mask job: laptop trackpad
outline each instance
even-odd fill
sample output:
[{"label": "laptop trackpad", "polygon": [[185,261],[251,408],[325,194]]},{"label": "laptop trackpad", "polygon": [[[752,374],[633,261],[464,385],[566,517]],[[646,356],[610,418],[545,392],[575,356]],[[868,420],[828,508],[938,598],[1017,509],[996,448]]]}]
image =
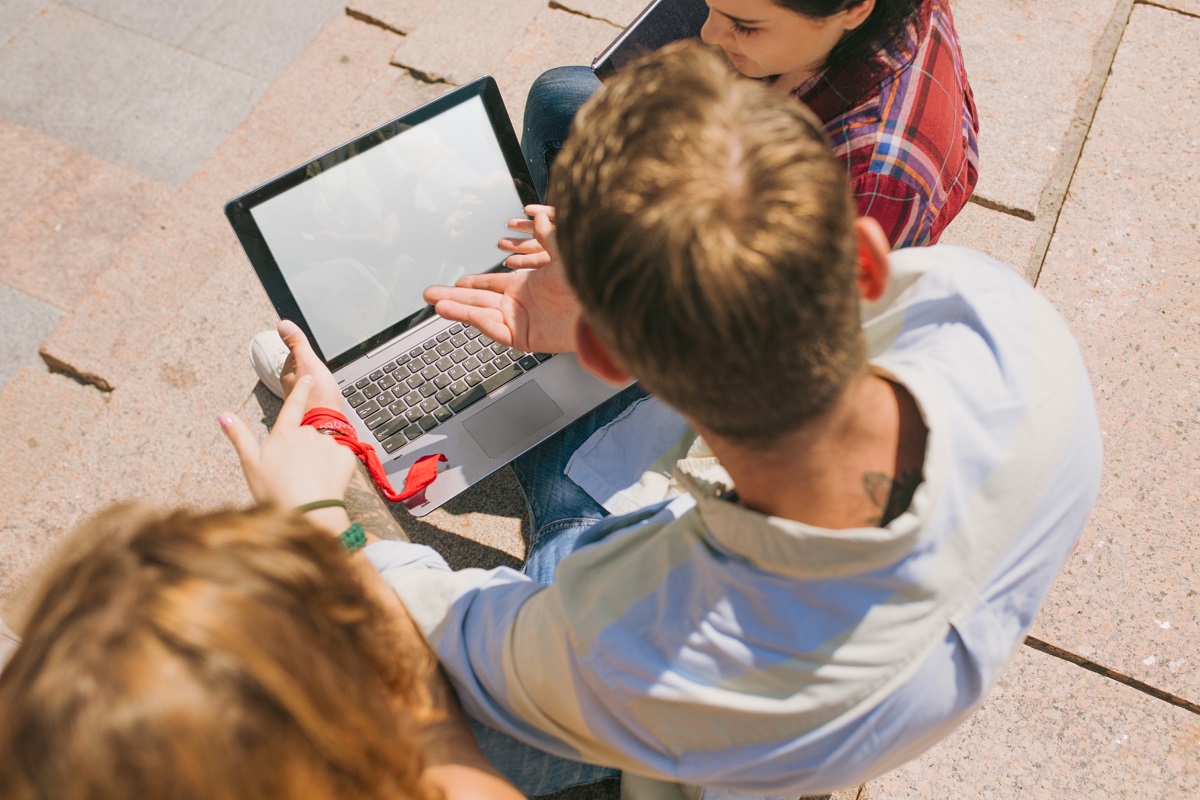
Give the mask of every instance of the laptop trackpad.
[{"label": "laptop trackpad", "polygon": [[531,381],[496,402],[488,408],[464,421],[463,425],[489,457],[495,458],[562,415],[562,411],[536,382]]}]

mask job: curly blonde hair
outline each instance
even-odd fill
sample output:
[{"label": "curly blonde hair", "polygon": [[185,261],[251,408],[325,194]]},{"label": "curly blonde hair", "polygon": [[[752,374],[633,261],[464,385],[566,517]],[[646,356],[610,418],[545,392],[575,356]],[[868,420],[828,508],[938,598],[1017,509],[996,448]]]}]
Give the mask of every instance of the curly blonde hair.
[{"label": "curly blonde hair", "polygon": [[435,667],[426,648],[397,640],[381,611],[367,598],[341,545],[296,515],[266,508],[200,514],[180,511],[164,515],[127,504],[102,513],[77,531],[43,581],[23,623],[23,641],[0,676],[0,796],[7,798],[174,798],[181,800],[260,798],[400,798],[430,800],[435,794],[424,781],[416,731],[433,717],[423,678]]}]

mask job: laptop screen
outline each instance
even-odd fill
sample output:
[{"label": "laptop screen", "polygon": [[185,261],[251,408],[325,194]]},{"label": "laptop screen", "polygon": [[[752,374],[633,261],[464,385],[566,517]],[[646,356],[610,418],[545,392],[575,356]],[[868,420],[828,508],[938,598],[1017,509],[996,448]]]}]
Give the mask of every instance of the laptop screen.
[{"label": "laptop screen", "polygon": [[348,159],[251,209],[251,213],[323,354],[339,354],[419,313],[425,306],[421,293],[430,284],[450,284],[466,273],[492,270],[504,257],[496,241],[507,234],[506,221],[523,214],[521,201],[480,97],[475,96]]}]

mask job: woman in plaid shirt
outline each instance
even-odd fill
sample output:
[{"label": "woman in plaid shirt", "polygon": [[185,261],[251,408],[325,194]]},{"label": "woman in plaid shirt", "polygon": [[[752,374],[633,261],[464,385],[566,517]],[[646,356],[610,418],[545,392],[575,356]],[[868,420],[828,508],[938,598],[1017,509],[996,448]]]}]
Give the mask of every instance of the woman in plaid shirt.
[{"label": "woman in plaid shirt", "polygon": [[[847,168],[859,215],[871,216],[881,223],[893,247],[933,244],[969,198],[978,178],[977,114],[947,0],[708,0],[709,15],[700,35],[705,42],[721,49],[735,69],[748,77],[764,80],[808,105],[822,121],[835,154]],[[531,88],[521,143],[540,193],[544,193],[549,167],[564,139],[576,110],[600,85],[589,68],[568,67],[547,71]],[[512,267],[522,266],[520,258],[509,260]]]}]

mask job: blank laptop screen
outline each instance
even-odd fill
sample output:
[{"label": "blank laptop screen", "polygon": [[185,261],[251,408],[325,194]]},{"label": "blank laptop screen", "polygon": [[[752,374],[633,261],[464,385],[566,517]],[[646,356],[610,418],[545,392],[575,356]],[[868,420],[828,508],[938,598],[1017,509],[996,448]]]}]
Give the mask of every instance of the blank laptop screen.
[{"label": "blank laptop screen", "polygon": [[506,255],[497,248],[497,240],[510,234],[505,225],[510,218],[523,216],[522,203],[480,97],[475,96],[351,158],[250,209],[252,215],[321,350],[327,355],[342,353],[425,309],[422,292],[430,284],[451,284],[462,275],[493,270]]}]

